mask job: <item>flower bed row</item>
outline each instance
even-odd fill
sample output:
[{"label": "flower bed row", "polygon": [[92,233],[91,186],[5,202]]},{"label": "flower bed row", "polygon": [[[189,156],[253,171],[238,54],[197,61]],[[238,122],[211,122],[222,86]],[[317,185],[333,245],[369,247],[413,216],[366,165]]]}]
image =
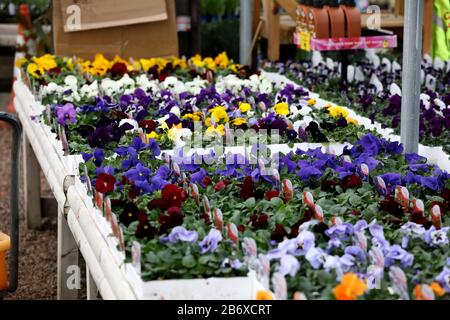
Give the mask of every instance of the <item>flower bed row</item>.
[{"label": "flower bed row", "polygon": [[[49,107],[42,120],[54,125],[59,122],[60,137],[66,136],[72,152],[82,151],[85,164],[80,166],[80,175],[98,208],[112,225],[120,246],[145,280],[245,276],[251,269],[268,292],[259,292],[258,298],[331,299],[384,299],[389,298],[446,299],[450,290],[450,278],[448,245],[450,192],[449,175],[416,154],[402,155],[402,145],[378,137],[350,124],[343,108],[333,107],[315,110],[308,92],[292,86],[272,89],[268,92],[264,110],[258,109],[262,78],[254,78],[256,90],[241,84],[220,93],[220,86],[228,86],[217,77],[215,82],[197,92],[176,92],[176,88],[187,84],[175,79],[173,87],[160,88],[168,78],[163,81],[148,79],[155,91],[140,88],[108,98],[98,97],[79,105],[75,102]],[[299,128],[292,130],[298,135],[306,116],[312,118],[306,128],[314,121],[322,133],[324,122],[336,126],[327,130],[319,142],[330,138],[338,128],[356,127],[352,146],[344,147],[341,155],[323,153],[320,148],[311,150],[294,149],[289,153],[266,152],[268,147],[261,143],[253,145],[247,153],[221,155],[214,152],[203,154],[171,152],[161,153],[161,148],[175,147],[177,139],[165,144],[158,119],[172,126],[166,131],[189,127],[189,118],[179,119],[187,114],[194,117],[196,111],[202,122],[216,129],[242,117],[249,124],[254,117],[258,124],[277,121],[282,122],[287,133],[299,121]],[[89,124],[94,128],[93,133],[82,136],[83,130],[89,131]],[[184,93],[191,95],[191,100],[180,98]]]},{"label": "flower bed row", "polygon": [[[349,67],[348,85],[342,89],[340,82],[339,64],[329,59],[324,60],[319,57],[313,62],[294,62],[285,64],[266,62],[264,68],[281,73],[303,86],[317,92],[322,98],[331,100],[346,106],[365,116],[386,126],[394,129],[398,134],[400,127],[401,97],[401,91],[399,87],[401,80],[401,67],[396,60],[391,60],[386,57],[381,58],[369,51],[361,62]],[[421,78],[422,82],[422,89],[420,109],[420,142],[426,145],[442,147],[446,153],[450,154],[450,143],[448,131],[450,124],[450,61],[444,62],[438,59],[432,60],[427,56],[422,62]]]}]

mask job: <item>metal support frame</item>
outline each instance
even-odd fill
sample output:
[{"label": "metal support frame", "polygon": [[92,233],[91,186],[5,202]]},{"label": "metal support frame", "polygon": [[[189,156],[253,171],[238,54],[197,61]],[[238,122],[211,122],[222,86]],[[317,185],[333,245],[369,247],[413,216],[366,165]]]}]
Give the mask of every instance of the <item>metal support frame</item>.
[{"label": "metal support frame", "polygon": [[248,61],[251,56],[252,32],[252,22],[253,0],[240,0],[240,64],[245,65],[250,65],[252,61]]},{"label": "metal support frame", "polygon": [[422,55],[422,40],[423,18],[423,1],[405,1],[404,43],[403,48],[403,63],[402,86],[401,126],[401,141],[404,146],[405,153],[417,153],[419,140],[420,93],[420,74]]}]

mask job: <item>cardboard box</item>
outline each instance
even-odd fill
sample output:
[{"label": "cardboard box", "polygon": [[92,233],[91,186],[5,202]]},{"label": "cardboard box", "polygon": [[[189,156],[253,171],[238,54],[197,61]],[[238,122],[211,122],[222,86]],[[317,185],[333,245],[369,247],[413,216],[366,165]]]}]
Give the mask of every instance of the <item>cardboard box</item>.
[{"label": "cardboard box", "polygon": [[[178,55],[178,41],[176,27],[175,2],[174,0],[80,0],[53,0],[53,24],[54,50],[57,55],[70,56],[74,55],[88,59],[92,59],[96,53],[103,53],[108,59],[118,55],[124,58],[163,57]],[[73,21],[81,22],[74,27]],[[77,10],[79,14],[77,21]]]}]

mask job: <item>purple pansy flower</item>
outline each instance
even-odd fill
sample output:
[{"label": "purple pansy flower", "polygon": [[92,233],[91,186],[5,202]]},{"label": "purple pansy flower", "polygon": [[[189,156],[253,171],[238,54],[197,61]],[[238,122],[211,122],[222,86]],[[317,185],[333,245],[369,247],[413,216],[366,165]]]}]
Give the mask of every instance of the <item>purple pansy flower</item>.
[{"label": "purple pansy flower", "polygon": [[222,240],[222,236],[221,232],[216,229],[211,229],[209,232],[199,244],[201,248],[201,253],[203,254],[207,252],[214,252],[217,248],[218,243]]},{"label": "purple pansy flower", "polygon": [[278,267],[277,271],[284,276],[288,274],[292,277],[297,273],[300,268],[300,262],[294,256],[288,254],[284,255],[280,258],[280,263]]},{"label": "purple pansy flower", "polygon": [[401,265],[403,267],[409,267],[413,264],[414,256],[402,248],[398,245],[392,245],[388,250],[388,251],[385,258],[385,263],[387,267],[392,266],[397,260]]},{"label": "purple pansy flower", "polygon": [[64,126],[68,123],[67,122],[71,123],[75,123],[76,121],[76,113],[74,105],[71,103],[66,103],[65,105],[61,106],[56,106],[55,111],[57,118],[59,124],[63,126]]},{"label": "purple pansy flower", "polygon": [[173,228],[169,235],[161,238],[161,242],[165,243],[169,242],[170,243],[176,243],[180,241],[191,243],[197,241],[198,235],[196,231],[189,231],[182,226],[178,226]]},{"label": "purple pansy flower", "polygon": [[438,230],[433,226],[431,226],[424,234],[424,239],[428,245],[435,247],[445,245],[449,243],[448,234],[450,227],[444,227]]},{"label": "purple pansy flower", "polygon": [[443,270],[436,278],[436,279],[444,289],[445,289],[446,293],[450,293],[450,268],[446,267],[445,266]]}]

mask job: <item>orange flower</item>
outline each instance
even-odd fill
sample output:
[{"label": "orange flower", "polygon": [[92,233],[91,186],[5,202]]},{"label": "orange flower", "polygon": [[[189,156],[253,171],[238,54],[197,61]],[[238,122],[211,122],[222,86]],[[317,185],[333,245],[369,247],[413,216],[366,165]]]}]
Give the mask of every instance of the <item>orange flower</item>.
[{"label": "orange flower", "polygon": [[346,273],[342,278],[340,284],[336,286],[333,290],[333,294],[334,294],[337,300],[354,300],[363,294],[368,290],[367,286],[363,280],[359,279],[357,275],[353,273]]},{"label": "orange flower", "polygon": [[264,290],[260,290],[257,292],[256,299],[257,300],[273,300],[273,295],[270,291]]},{"label": "orange flower", "polygon": [[434,293],[431,287],[425,284],[422,285],[418,284],[420,285],[416,285],[413,291],[416,300],[434,300]]},{"label": "orange flower", "polygon": [[431,285],[430,285],[436,296],[440,297],[444,295],[445,293],[445,291],[438,282],[432,282]]}]

